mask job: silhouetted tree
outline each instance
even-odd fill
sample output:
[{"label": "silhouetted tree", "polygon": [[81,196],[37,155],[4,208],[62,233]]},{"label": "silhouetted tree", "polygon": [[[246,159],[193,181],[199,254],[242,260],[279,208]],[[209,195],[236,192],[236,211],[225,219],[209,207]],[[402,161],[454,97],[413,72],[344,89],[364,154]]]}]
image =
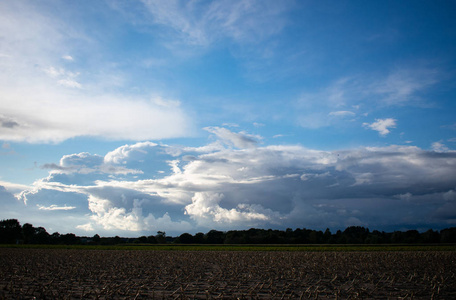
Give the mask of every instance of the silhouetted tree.
[{"label": "silhouetted tree", "polygon": [[420,241],[420,233],[416,230],[409,230],[402,234],[403,241],[401,242],[406,243],[419,243]]},{"label": "silhouetted tree", "polygon": [[95,234],[92,239],[93,244],[97,244],[96,245],[100,244],[101,239],[99,235],[97,234]]},{"label": "silhouetted tree", "polygon": [[331,233],[330,229],[328,228],[327,227],[324,233],[322,239],[323,237],[322,242],[325,243],[329,243],[331,239],[332,234]]},{"label": "silhouetted tree", "polygon": [[445,243],[456,243],[456,227],[452,227],[454,228],[449,228],[441,230],[440,233],[440,242]]},{"label": "silhouetted tree", "polygon": [[436,231],[431,230],[433,229],[429,229],[429,230],[421,234],[421,242],[428,243],[438,243],[440,240],[440,234]]},{"label": "silhouetted tree", "polygon": [[59,244],[60,242],[60,235],[61,237],[60,233],[56,232],[54,232],[50,237],[50,243],[53,244]]},{"label": "silhouetted tree", "polygon": [[206,234],[206,243],[211,244],[223,244],[224,242],[225,235],[222,231],[212,230]]},{"label": "silhouetted tree", "polygon": [[199,244],[203,244],[205,241],[205,237],[204,233],[200,232],[199,232],[194,235],[194,243]]},{"label": "silhouetted tree", "polygon": [[165,244],[166,242],[166,232],[162,231],[158,231],[156,236],[155,237],[157,241],[157,243],[161,244]]},{"label": "silhouetted tree", "polygon": [[134,242],[135,243],[143,243],[141,244],[147,243],[147,238],[146,236],[142,236],[140,237],[135,239]]},{"label": "silhouetted tree", "polygon": [[[226,244],[298,244],[320,243],[359,244],[410,243],[456,243],[456,227],[444,229],[439,232],[431,229],[421,233],[416,230],[398,231],[387,233],[375,230],[371,233],[368,228],[357,226],[349,226],[343,232],[339,230],[333,235],[328,227],[324,232],[302,228],[279,230],[251,228],[247,230],[234,230],[226,232],[211,230],[205,234],[200,232],[193,236],[188,233],[181,234],[178,238],[168,237],[164,231],[158,231],[156,236],[143,236],[136,238],[105,237],[101,238],[98,234],[94,235],[90,243],[95,244],[110,245],[124,243],[180,243],[187,244],[191,243]],[[78,237],[71,233],[61,235],[57,231],[50,236],[44,227],[35,228],[32,224],[27,223],[21,226],[17,219],[0,220],[0,243],[12,243],[43,244],[78,244],[90,241],[87,237]]]},{"label": "silhouetted tree", "polygon": [[175,242],[178,243],[186,244],[190,244],[194,242],[194,238],[191,234],[187,233],[183,233],[177,238]]},{"label": "silhouetted tree", "polygon": [[153,235],[147,237],[147,243],[152,244],[157,244],[157,240],[156,240],[155,236],[151,236]]},{"label": "silhouetted tree", "polygon": [[47,232],[45,228],[41,227],[37,227],[39,228],[35,228],[35,231],[31,241],[30,242],[30,243],[37,244],[49,244],[50,242],[50,236]]},{"label": "silhouetted tree", "polygon": [[4,243],[9,244],[17,243],[21,240],[22,236],[22,229],[17,219],[6,219],[8,220],[4,220],[0,221],[0,243]]},{"label": "silhouetted tree", "polygon": [[364,242],[367,237],[369,233],[369,230],[363,227],[359,226],[350,226],[344,230],[343,235],[345,238],[345,243],[350,244],[359,244],[364,243]]},{"label": "silhouetted tree", "polygon": [[245,238],[246,236],[244,232],[238,231],[228,231],[225,236],[224,244],[247,244],[247,242]]},{"label": "silhouetted tree", "polygon": [[25,244],[30,243],[31,239],[32,240],[35,233],[35,228],[29,223],[25,223],[22,227],[22,233],[23,239]]},{"label": "silhouetted tree", "polygon": [[80,240],[76,235],[72,233],[70,233],[66,234],[60,235],[59,242],[60,244],[71,245],[80,244]]}]

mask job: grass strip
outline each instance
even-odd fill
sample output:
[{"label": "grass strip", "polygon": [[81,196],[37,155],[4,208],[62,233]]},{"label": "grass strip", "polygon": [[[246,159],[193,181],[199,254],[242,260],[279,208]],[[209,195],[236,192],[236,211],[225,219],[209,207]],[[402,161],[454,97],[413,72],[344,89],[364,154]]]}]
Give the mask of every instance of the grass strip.
[{"label": "grass strip", "polygon": [[138,250],[161,251],[300,251],[321,252],[328,251],[341,252],[364,251],[456,251],[456,244],[414,245],[405,244],[373,245],[201,245],[189,244],[191,245],[177,244],[130,244],[108,245],[15,245],[0,245],[0,248],[45,249],[70,249],[93,250]]}]

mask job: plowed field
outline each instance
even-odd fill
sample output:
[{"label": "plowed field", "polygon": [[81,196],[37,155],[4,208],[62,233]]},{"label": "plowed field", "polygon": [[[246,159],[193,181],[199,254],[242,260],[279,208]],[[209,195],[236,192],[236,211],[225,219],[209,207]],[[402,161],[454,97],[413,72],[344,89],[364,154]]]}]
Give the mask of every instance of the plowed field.
[{"label": "plowed field", "polygon": [[86,299],[292,299],[345,299],[352,298],[375,299],[400,299],[456,299],[456,252],[435,251],[415,252],[277,252],[258,251],[254,252],[230,251],[153,251],[131,250],[81,250],[59,249],[14,249],[2,248],[0,252],[0,299]]}]

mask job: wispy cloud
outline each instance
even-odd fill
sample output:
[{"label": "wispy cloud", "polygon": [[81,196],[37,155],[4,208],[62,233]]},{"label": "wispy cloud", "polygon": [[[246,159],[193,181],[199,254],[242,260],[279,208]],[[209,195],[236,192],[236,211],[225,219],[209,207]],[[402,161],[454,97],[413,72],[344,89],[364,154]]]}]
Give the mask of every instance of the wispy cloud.
[{"label": "wispy cloud", "polygon": [[[344,117],[351,117],[358,119],[386,108],[405,105],[418,106],[432,105],[431,101],[424,97],[427,91],[433,86],[439,83],[441,73],[435,68],[404,65],[400,68],[375,76],[369,75],[346,76],[339,79],[318,90],[301,94],[296,102],[297,114],[297,123],[301,126],[307,128],[318,128],[331,126],[344,121]],[[384,125],[388,126],[383,130],[379,131],[384,135],[388,134],[387,128],[393,126],[392,119],[387,119],[388,121],[372,124],[375,128],[379,129]],[[339,118],[327,118],[327,116],[337,117]],[[364,126],[369,125],[365,122]]]},{"label": "wispy cloud", "polygon": [[59,16],[53,16],[42,7],[23,2],[10,2],[1,4],[6,16],[0,20],[0,30],[2,34],[2,42],[0,46],[0,52],[6,55],[0,62],[0,92],[2,100],[0,104],[1,117],[0,139],[6,141],[17,141],[35,143],[58,143],[73,137],[88,136],[114,140],[141,140],[188,136],[192,130],[192,121],[179,105],[179,101],[156,97],[152,99],[147,94],[131,96],[128,92],[107,92],[105,87],[113,85],[115,74],[95,77],[94,72],[104,72],[102,70],[77,71],[78,66],[67,53],[69,49],[83,51],[80,45],[94,43],[85,32],[84,27],[76,22],[73,28]]},{"label": "wispy cloud", "polygon": [[47,206],[37,205],[40,211],[41,210],[53,211],[60,210],[66,211],[75,209],[77,207],[71,206],[63,206],[53,205],[46,207]]},{"label": "wispy cloud", "polygon": [[371,88],[373,93],[377,94],[382,102],[387,105],[394,105],[415,104],[424,101],[421,96],[420,93],[437,83],[441,73],[437,70],[432,68],[411,67],[413,68],[405,68],[396,70],[389,74],[387,77],[380,81],[372,84]]},{"label": "wispy cloud", "polygon": [[246,43],[250,43],[261,40],[277,33],[284,27],[286,21],[280,16],[287,8],[287,4],[282,2],[270,1],[227,1],[227,0],[212,2],[182,1],[169,1],[143,0],[144,5],[152,16],[154,22],[161,24],[173,29],[181,38],[186,43],[205,46],[210,44],[222,37],[227,37],[237,42]]},{"label": "wispy cloud", "polygon": [[64,55],[63,57],[62,55],[62,59],[69,61],[74,61],[74,58],[72,56],[68,55]]},{"label": "wispy cloud", "polygon": [[356,115],[354,112],[348,111],[334,111],[329,113],[329,116],[344,117],[352,117]]},{"label": "wispy cloud", "polygon": [[259,142],[262,138],[261,136],[248,134],[249,133],[243,132],[235,133],[225,128],[217,127],[206,127],[205,130],[214,134],[222,141],[228,145],[236,147],[241,149],[245,148],[249,148],[256,147]]}]

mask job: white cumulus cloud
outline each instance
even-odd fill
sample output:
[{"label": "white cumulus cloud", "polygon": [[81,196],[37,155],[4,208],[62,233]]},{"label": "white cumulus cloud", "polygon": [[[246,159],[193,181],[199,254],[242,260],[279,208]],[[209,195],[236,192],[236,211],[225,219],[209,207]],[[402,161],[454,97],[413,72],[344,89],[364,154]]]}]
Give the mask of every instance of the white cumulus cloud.
[{"label": "white cumulus cloud", "polygon": [[379,132],[380,136],[385,136],[390,133],[390,128],[396,128],[396,120],[392,118],[387,118],[385,119],[376,119],[376,121],[370,124],[368,123],[363,123],[363,126]]},{"label": "white cumulus cloud", "polygon": [[267,221],[271,222],[274,214],[277,218],[277,213],[275,214],[270,210],[266,210],[260,205],[239,204],[234,208],[229,209],[221,207],[220,203],[224,196],[223,194],[203,192],[197,192],[192,198],[192,203],[185,207],[185,212],[198,222],[202,224],[221,223],[235,224],[236,227],[242,224],[248,225],[248,224],[252,225],[260,221]]}]

